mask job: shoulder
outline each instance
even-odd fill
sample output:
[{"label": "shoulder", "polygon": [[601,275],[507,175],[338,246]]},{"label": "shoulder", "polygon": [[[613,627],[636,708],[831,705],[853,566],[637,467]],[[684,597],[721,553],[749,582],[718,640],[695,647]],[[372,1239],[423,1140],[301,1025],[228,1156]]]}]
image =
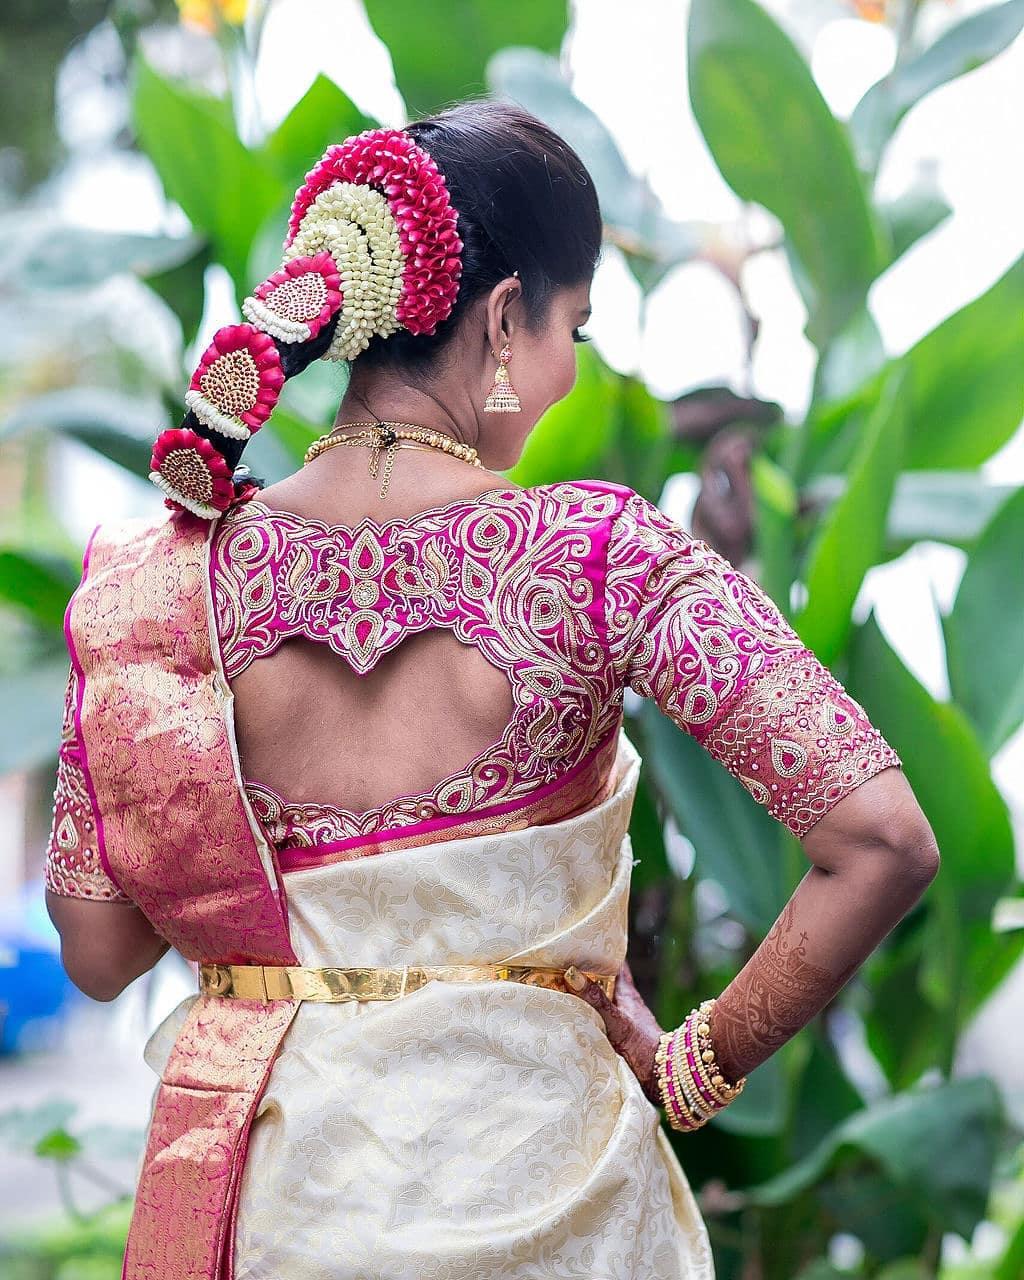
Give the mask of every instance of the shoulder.
[{"label": "shoulder", "polygon": [[88,540],[83,560],[82,581],[98,579],[111,572],[143,566],[155,556],[178,552],[187,547],[200,547],[206,542],[211,522],[186,514],[182,516],[166,516],[162,518],[136,517],[103,521],[95,526]]},{"label": "shoulder", "polygon": [[548,482],[529,486],[508,485],[485,496],[485,501],[490,505],[506,508],[533,509],[545,518],[546,523],[568,516],[590,522],[613,521],[634,500],[644,501],[634,490],[620,483],[599,479],[575,479]]}]

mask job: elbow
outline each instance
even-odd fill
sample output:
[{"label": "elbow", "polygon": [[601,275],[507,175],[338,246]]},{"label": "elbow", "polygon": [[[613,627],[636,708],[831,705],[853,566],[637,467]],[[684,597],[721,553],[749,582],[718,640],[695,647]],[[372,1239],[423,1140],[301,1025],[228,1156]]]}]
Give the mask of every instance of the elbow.
[{"label": "elbow", "polygon": [[932,829],[920,808],[909,812],[905,811],[888,828],[873,851],[873,856],[870,860],[875,876],[883,880],[890,886],[897,885],[903,887],[908,903],[913,904],[921,897],[938,874],[941,863],[940,851]]},{"label": "elbow", "polygon": [[77,965],[64,959],[63,966],[68,977],[74,986],[85,995],[98,1002],[108,1003],[116,999],[126,988],[129,984],[122,976],[95,970],[88,966]]}]

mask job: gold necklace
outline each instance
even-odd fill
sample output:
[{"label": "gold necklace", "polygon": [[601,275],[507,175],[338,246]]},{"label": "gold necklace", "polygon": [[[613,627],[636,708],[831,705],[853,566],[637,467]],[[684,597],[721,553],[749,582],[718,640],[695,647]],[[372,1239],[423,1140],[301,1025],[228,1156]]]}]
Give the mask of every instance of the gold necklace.
[{"label": "gold necklace", "polygon": [[[483,466],[475,448],[466,445],[440,432],[411,423],[388,421],[341,423],[309,445],[304,457],[304,465],[308,464],[325,451],[339,445],[370,447],[372,451],[368,470],[372,477],[377,477],[381,453],[385,454],[379,497],[383,499],[387,493],[396,451],[402,441],[410,441],[409,447],[424,446],[437,449],[479,468]],[[335,433],[353,427],[364,428],[355,435],[340,436]]]}]

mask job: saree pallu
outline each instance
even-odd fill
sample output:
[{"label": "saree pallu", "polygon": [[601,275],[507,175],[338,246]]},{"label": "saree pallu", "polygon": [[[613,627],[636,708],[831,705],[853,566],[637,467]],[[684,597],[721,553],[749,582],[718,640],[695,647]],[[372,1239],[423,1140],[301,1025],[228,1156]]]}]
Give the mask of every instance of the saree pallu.
[{"label": "saree pallu", "polygon": [[[234,1264],[236,1280],[552,1280],[710,1280],[714,1272],[706,1231],[688,1182],[653,1107],[628,1064],[613,1050],[598,1012],[575,995],[525,983],[435,981],[396,1000],[301,1005],[287,1032],[252,1124],[237,1208]],[[293,945],[303,965],[459,964],[500,961],[616,972],[625,957],[632,850],[627,830],[640,760],[625,735],[620,736],[612,795],[582,816],[524,830],[448,841],[289,873],[286,878]],[[154,1034],[146,1058],[158,1072],[179,1024],[198,997],[188,997]]]}]

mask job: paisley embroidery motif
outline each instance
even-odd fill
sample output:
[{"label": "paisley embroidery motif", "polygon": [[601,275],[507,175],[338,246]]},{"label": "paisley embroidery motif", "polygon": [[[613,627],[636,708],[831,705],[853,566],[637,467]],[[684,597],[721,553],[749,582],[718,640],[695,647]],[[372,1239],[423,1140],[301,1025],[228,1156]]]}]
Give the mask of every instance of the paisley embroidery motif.
[{"label": "paisley embroidery motif", "polygon": [[[399,520],[337,527],[271,510],[255,499],[232,507],[214,529],[212,548],[217,626],[229,678],[294,635],[326,643],[357,671],[366,672],[408,634],[446,626],[510,676],[515,711],[502,739],[433,789],[360,813],[320,804],[292,804],[256,782],[246,784],[250,800],[275,842],[294,847],[384,836],[529,796],[581,764],[620,719],[624,685],[651,699],[739,779],[754,799],[799,836],[855,785],[899,760],[860,707],[802,643],[774,602],[758,584],[631,489],[614,483],[588,481],[496,490]],[[71,841],[76,814],[85,813],[69,756],[62,765],[64,794],[79,797],[54,825],[51,879],[62,875],[60,846]],[[117,891],[92,869],[95,893],[117,896]]]},{"label": "paisley embroidery motif", "polygon": [[47,889],[59,895],[107,901],[132,901],[114,883],[103,867],[97,843],[97,820],[81,761],[81,749],[75,721],[75,709],[78,699],[78,677],[73,667],[67,683],[51,826],[44,866],[44,882]]},{"label": "paisley embroidery motif", "polygon": [[736,777],[756,801],[800,838],[846,794],[879,771],[903,763],[857,703],[803,642],[762,587],[703,541],[695,538],[638,494],[629,494],[612,529],[606,582],[609,631],[614,661],[623,681],[638,693],[651,699]]},{"label": "paisley embroidery motif", "polygon": [[568,773],[590,755],[621,718],[621,690],[608,659],[601,581],[608,524],[622,504],[618,488],[595,482],[500,489],[399,520],[336,526],[271,510],[255,499],[230,509],[215,528],[211,550],[217,624],[226,674],[230,679],[295,635],[324,643],[362,674],[408,635],[431,628],[448,628],[509,676],[515,711],[501,740],[428,791],[359,813],[330,805],[288,804],[269,788],[248,784],[249,797],[269,832],[290,841],[301,826],[313,844],[366,836],[521,799]]}]

